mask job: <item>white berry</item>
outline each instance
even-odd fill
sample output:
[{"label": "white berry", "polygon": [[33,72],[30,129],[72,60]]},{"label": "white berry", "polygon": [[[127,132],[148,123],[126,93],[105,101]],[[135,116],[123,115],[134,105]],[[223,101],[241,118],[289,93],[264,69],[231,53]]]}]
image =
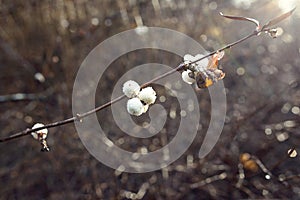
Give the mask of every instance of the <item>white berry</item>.
[{"label": "white berry", "polygon": [[182,72],[182,77],[183,81],[189,84],[193,84],[195,81],[195,79],[191,78],[189,75],[189,73],[193,72],[191,70],[187,70]]},{"label": "white berry", "polygon": [[127,109],[128,113],[132,115],[139,116],[144,112],[144,106],[140,99],[135,97],[136,98],[129,99],[127,103]]},{"label": "white berry", "polygon": [[[205,58],[201,60],[195,63],[194,63],[190,65],[195,67],[197,71],[201,71],[201,69],[206,69],[208,65],[209,61],[208,58]],[[205,56],[201,54],[197,54],[196,56],[189,55],[191,54],[186,54],[184,57],[184,63],[187,64],[188,64],[195,61],[200,59],[204,57]]]},{"label": "white berry", "polygon": [[[34,139],[38,140],[42,139],[46,139],[48,133],[48,129],[44,128],[46,129],[39,130],[35,132],[32,132],[31,135],[32,135]],[[44,127],[44,124],[40,123],[36,123],[32,128],[32,129],[41,128],[39,127]]]},{"label": "white berry", "polygon": [[[196,63],[197,66],[202,68],[206,68],[207,67],[209,62],[208,58],[205,58],[197,62]],[[194,60],[193,61],[201,59],[201,58],[205,56],[201,54],[197,54],[194,58]]]},{"label": "white berry", "polygon": [[143,88],[140,92],[138,96],[140,100],[144,102],[146,104],[153,104],[155,102],[156,98],[156,93],[152,87],[145,87],[147,88]]},{"label": "white berry", "polygon": [[189,54],[185,54],[187,55],[184,55],[184,61],[188,63],[189,62],[193,60],[194,58],[195,57]]},{"label": "white berry", "polygon": [[140,88],[139,84],[134,81],[130,80],[126,82],[125,82],[123,86],[123,92],[128,98],[132,98],[137,96],[140,90]]}]

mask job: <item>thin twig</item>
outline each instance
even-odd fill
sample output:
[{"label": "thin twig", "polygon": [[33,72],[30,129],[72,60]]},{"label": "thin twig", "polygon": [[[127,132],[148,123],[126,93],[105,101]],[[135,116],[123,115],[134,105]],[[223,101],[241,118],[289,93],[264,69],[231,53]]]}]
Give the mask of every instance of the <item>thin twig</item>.
[{"label": "thin twig", "polygon": [[[105,108],[110,106],[126,97],[123,95],[121,96],[116,98],[96,108],[86,112],[85,113],[77,114],[77,116],[73,117],[60,121],[48,124],[43,127],[32,129],[29,128],[22,131],[16,133],[10,136],[3,138],[0,139],[0,142],[3,142],[11,140],[17,138],[22,137],[36,131],[41,130],[45,128],[50,128],[67,124],[72,123],[76,121],[78,121],[84,118]],[[216,53],[232,47],[258,34],[259,33],[258,31],[254,31],[254,32],[239,40],[235,42],[229,44],[224,47],[221,48],[206,55],[201,58],[190,63],[189,64],[195,63],[215,54]],[[157,77],[142,85],[141,88],[145,87],[165,77],[183,69],[188,65],[181,63],[175,68]]]},{"label": "thin twig", "polygon": [[252,157],[255,161],[257,164],[261,169],[264,173],[270,176],[270,178],[274,176],[273,175],[271,171],[269,170],[268,169],[262,162],[260,159],[255,156],[252,155]]},{"label": "thin twig", "polygon": [[[96,108],[81,114],[77,114],[75,117],[70,118],[60,121],[48,124],[43,127],[41,127],[33,129],[27,128],[27,129],[14,134],[8,137],[2,138],[1,137],[0,142],[3,142],[11,140],[17,138],[22,137],[36,131],[41,130],[45,128],[50,128],[63,125],[77,121],[79,121],[84,118],[105,108],[125,98],[125,94],[121,96],[116,98]],[[264,28],[265,27],[269,27],[270,25],[266,26],[265,25],[261,30],[257,29],[250,34],[236,41],[225,46],[206,55],[198,59],[187,64],[182,63],[180,64],[175,68],[157,77],[142,85],[141,88],[145,87],[155,82],[156,81],[161,79],[178,71],[185,69],[189,65],[200,61],[215,54],[216,53],[223,51],[232,47],[254,36],[260,35],[261,32],[269,31],[268,30]],[[284,14],[289,16],[294,10],[294,9],[288,13],[291,13],[289,14]],[[276,24],[277,23],[283,19],[281,19],[276,21]],[[271,24],[272,26],[275,22]],[[283,17],[286,18],[287,16]]]},{"label": "thin twig", "polygon": [[192,189],[193,189],[205,186],[206,185],[219,180],[223,180],[227,178],[227,176],[228,176],[226,172],[224,172],[220,173],[220,174],[209,177],[199,182],[191,184],[190,187]]}]

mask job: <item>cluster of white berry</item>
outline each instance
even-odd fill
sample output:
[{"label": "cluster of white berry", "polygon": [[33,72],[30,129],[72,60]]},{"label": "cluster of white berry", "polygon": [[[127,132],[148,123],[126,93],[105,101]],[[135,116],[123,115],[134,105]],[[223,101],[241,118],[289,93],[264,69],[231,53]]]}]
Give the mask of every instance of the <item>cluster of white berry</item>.
[{"label": "cluster of white berry", "polygon": [[136,81],[128,80],[130,81],[125,82],[123,86],[123,93],[129,98],[130,98],[127,103],[127,111],[132,115],[139,116],[147,111],[149,107],[149,105],[154,103],[156,99],[156,93],[152,87],[148,87],[141,89],[138,83],[134,82]]},{"label": "cluster of white berry", "polygon": [[220,80],[224,78],[225,74],[222,70],[218,69],[218,61],[224,56],[224,52],[222,51],[214,54],[210,59],[208,58],[200,59],[204,57],[204,55],[200,54],[198,54],[195,56],[188,54],[184,56],[184,64],[188,66],[186,70],[182,72],[182,78],[186,83],[191,84],[197,82],[198,87],[203,88],[205,88]]}]

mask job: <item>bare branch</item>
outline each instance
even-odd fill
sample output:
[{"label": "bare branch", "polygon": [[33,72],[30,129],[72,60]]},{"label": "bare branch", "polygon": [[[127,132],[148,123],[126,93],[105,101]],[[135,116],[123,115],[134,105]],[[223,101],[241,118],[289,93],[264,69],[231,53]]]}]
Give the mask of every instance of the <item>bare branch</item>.
[{"label": "bare branch", "polygon": [[[37,128],[33,129],[28,128],[28,129],[18,132],[9,136],[10,137],[1,138],[0,141],[1,142],[9,141],[10,140],[28,135],[33,132],[44,129],[45,128],[50,128],[67,124],[72,123],[76,121],[80,121],[80,120],[109,106],[125,98],[125,94],[121,96],[116,98],[92,110],[88,111],[84,113],[78,114],[74,117],[69,118],[64,120],[48,124],[42,127]],[[189,65],[200,61],[215,54],[215,53],[223,51],[232,47],[254,36],[256,36],[263,31],[265,31],[265,29],[258,30],[257,27],[252,33],[239,40],[236,41],[225,46],[206,55],[199,59],[194,61],[187,64],[182,63],[180,64],[175,68],[157,77],[142,85],[141,88],[142,88],[146,87],[154,82],[174,73],[177,71],[181,71]],[[291,15],[295,8],[289,12],[282,15],[272,20],[266,25],[264,26],[265,28],[269,26],[273,25],[281,21]],[[258,21],[255,21],[257,20],[251,18],[239,17],[224,15],[221,12],[221,15],[227,18],[242,20],[249,21],[257,25],[259,25]]]},{"label": "bare branch", "polygon": [[232,19],[235,20],[239,20],[251,22],[255,24],[257,28],[258,27],[260,26],[260,25],[259,21],[255,19],[241,16],[235,16],[225,15],[221,12],[220,11],[220,15],[226,18]]}]

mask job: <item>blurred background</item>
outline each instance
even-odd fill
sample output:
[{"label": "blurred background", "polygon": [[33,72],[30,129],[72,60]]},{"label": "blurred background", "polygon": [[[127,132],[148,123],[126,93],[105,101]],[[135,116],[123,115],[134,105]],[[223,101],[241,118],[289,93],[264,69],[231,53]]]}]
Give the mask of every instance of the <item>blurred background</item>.
[{"label": "blurred background", "polygon": [[[220,64],[226,74],[224,81],[227,95],[227,111],[226,122],[220,139],[210,154],[203,159],[198,159],[198,152],[206,132],[210,119],[210,98],[207,90],[202,90],[198,94],[201,116],[201,129],[191,147],[176,162],[158,171],[141,174],[131,174],[109,168],[90,155],[81,142],[73,124],[52,128],[47,140],[51,150],[47,153],[40,152],[40,143],[28,136],[0,144],[0,199],[206,199],[277,198],[300,199],[300,181],[299,156],[294,157],[300,146],[300,75],[300,16],[299,7],[290,18],[278,24],[278,38],[273,39],[267,35],[253,38],[227,51]],[[252,32],[254,28],[252,24],[222,18],[218,13],[251,17],[258,19],[263,23],[276,16],[293,8],[298,1],[274,0],[270,1],[242,0],[221,1],[145,0],[100,0],[80,0],[76,1],[66,0],[42,1],[0,0],[0,116],[1,138],[30,127],[38,121],[45,124],[61,120],[72,116],[71,100],[73,83],[78,69],[89,52],[102,41],[122,31],[144,26],[157,26],[176,30],[186,34],[196,40],[208,51],[215,50]],[[171,115],[163,131],[150,139],[135,139],[121,133],[110,117],[110,109],[103,110],[98,115],[111,140],[124,149],[142,151],[151,151],[166,145],[174,136],[180,111],[177,100],[160,89],[158,94],[166,99],[159,101]],[[98,86],[101,93],[96,99],[98,106],[109,100],[114,84],[121,75],[136,65],[153,61],[175,67],[181,62],[182,58],[172,54],[155,50],[147,50],[129,53],[112,64]]]}]

